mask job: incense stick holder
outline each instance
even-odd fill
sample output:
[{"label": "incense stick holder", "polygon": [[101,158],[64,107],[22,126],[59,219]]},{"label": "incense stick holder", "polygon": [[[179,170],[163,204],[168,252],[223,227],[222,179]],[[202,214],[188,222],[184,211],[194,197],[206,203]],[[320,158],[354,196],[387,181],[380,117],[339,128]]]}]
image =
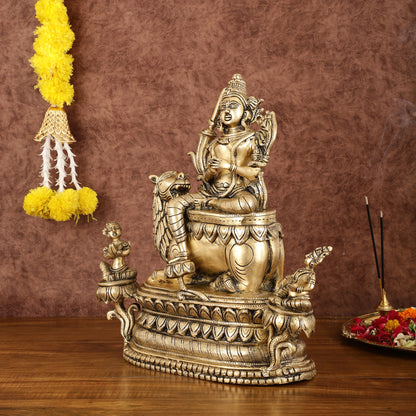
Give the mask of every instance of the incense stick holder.
[{"label": "incense stick holder", "polygon": [[377,312],[378,312],[382,315],[386,314],[393,309],[393,307],[389,302],[387,298],[385,289],[383,287],[381,290],[381,301],[377,308]]}]

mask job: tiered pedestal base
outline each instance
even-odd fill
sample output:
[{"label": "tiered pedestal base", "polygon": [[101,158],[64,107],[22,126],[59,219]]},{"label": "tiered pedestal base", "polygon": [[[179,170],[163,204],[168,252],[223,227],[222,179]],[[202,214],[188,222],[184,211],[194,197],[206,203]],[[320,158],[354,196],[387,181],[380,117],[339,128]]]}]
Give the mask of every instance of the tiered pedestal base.
[{"label": "tiered pedestal base", "polygon": [[181,292],[175,281],[164,281],[155,275],[152,285],[152,279],[139,288],[135,297],[142,308],[137,318],[130,341],[125,344],[123,356],[129,362],[143,368],[223,383],[259,385],[284,384],[313,378],[316,373],[314,362],[305,355],[304,343],[300,338],[297,342],[296,354],[282,359],[279,368],[270,369],[271,360],[268,345],[269,332],[264,328],[263,315],[270,293],[262,292],[251,295],[228,294],[224,296],[208,287],[195,285],[189,286],[197,295],[192,295]]}]

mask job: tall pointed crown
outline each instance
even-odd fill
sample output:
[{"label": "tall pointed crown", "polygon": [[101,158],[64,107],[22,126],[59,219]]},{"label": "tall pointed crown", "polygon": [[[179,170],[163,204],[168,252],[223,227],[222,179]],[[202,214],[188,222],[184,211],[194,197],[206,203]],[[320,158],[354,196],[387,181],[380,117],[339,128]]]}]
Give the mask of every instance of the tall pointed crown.
[{"label": "tall pointed crown", "polygon": [[242,78],[240,74],[234,74],[232,78],[228,83],[228,85],[224,93],[224,97],[237,95],[238,96],[244,98],[244,101],[248,100],[247,99],[246,84],[244,80]]}]

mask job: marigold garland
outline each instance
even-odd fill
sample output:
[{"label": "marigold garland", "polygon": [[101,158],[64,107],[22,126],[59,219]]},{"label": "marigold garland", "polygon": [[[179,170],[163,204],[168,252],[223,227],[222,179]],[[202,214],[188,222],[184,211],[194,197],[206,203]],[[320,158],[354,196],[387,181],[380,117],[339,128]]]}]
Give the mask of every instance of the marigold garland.
[{"label": "marigold garland", "polygon": [[[70,82],[73,70],[73,57],[67,53],[71,48],[75,38],[70,26],[66,8],[63,0],[38,0],[35,6],[37,18],[41,24],[34,32],[36,37],[33,46],[35,53],[29,61],[38,77],[36,86],[45,100],[51,105],[45,115],[40,131],[35,137],[35,141],[43,141],[41,157],[43,161],[41,171],[42,183],[38,188],[30,190],[25,197],[23,206],[27,214],[46,219],[53,219],[57,221],[66,221],[72,218],[78,220],[80,214],[93,218],[93,214],[98,204],[97,194],[91,188],[81,187],[77,179],[75,156],[72,152],[69,144],[75,141],[70,131],[66,114],[63,108],[64,104],[69,105],[73,102],[74,89]],[[58,177],[56,181],[57,191],[51,189],[51,181],[50,172],[55,169]],[[66,189],[68,176],[75,189]]]}]

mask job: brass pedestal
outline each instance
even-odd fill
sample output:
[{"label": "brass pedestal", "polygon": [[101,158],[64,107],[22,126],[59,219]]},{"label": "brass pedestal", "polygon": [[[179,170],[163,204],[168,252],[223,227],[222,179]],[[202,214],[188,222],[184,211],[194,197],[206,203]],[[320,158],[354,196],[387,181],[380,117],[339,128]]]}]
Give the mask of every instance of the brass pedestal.
[{"label": "brass pedestal", "polygon": [[[163,281],[163,272],[158,272],[153,279],[155,283],[146,283],[137,290],[136,299],[141,306],[141,310],[137,317],[130,342],[125,344],[123,355],[128,362],[144,368],[211,381],[234,384],[250,384],[255,385],[282,384],[311,379],[316,374],[314,362],[308,359],[304,351],[304,342],[298,338],[296,342],[297,354],[281,360],[278,369],[270,369],[269,332],[264,325],[264,312],[267,308],[270,292],[257,293],[256,296],[222,295],[204,288],[204,293],[210,300],[192,299],[181,299],[180,288],[175,286],[175,282]],[[198,286],[193,284],[192,288],[198,291]]]}]

